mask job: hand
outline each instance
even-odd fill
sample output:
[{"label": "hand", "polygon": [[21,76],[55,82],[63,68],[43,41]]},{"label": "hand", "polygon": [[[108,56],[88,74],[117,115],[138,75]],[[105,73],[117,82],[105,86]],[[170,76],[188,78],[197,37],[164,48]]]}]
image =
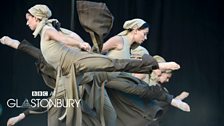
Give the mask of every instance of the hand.
[{"label": "hand", "polygon": [[7,122],[7,126],[12,126],[19,122],[20,121],[25,118],[25,114],[23,113],[21,113],[21,114],[15,117],[10,118]]},{"label": "hand", "polygon": [[85,42],[81,42],[83,43],[80,43],[79,47],[80,45],[80,49],[83,49],[89,52],[91,49],[91,45],[90,47],[89,43]]},{"label": "hand", "polygon": [[17,49],[20,43],[19,41],[11,38],[7,36],[3,36],[0,40],[1,43],[3,44],[11,47]]}]

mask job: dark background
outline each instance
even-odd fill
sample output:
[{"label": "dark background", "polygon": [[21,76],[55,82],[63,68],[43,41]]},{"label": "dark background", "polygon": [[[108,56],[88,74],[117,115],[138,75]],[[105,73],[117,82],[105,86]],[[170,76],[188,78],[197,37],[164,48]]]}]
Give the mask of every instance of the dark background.
[{"label": "dark background", "polygon": [[[101,2],[105,2],[115,18],[113,27],[111,32],[108,36],[108,38],[122,31],[122,26],[125,20],[131,19],[136,17],[141,18],[152,24],[152,29],[147,41],[143,44],[149,51],[152,55],[159,54],[169,61],[173,60],[177,62],[181,65],[181,69],[175,72],[173,77],[167,87],[172,94],[176,95],[184,90],[190,92],[190,96],[185,100],[191,105],[191,112],[187,113],[173,108],[167,113],[162,123],[162,126],[222,126],[224,121],[223,115],[224,97],[223,87],[224,57],[224,53],[223,49],[224,45],[223,33],[224,23],[224,4],[218,0],[101,0]],[[26,98],[32,98],[31,91],[42,90],[51,91],[43,82],[41,78],[37,73],[34,63],[34,59],[27,55],[16,51],[4,45],[0,45],[0,55],[1,59],[0,66],[1,73],[0,74],[0,103],[2,106],[2,112],[0,116],[0,126],[5,126],[8,118],[17,115],[25,109],[7,108],[6,101],[10,98],[23,100]],[[19,40],[26,39],[32,42],[35,46],[39,47],[39,39],[33,39],[32,33],[26,25],[25,14],[30,7],[38,3],[47,4],[53,13],[53,18],[57,18],[61,23],[63,27],[70,29],[71,9],[71,0],[8,0],[0,4],[0,36],[6,35]],[[47,126],[47,114],[31,116],[19,123],[18,126]],[[84,40],[89,41],[89,36],[81,27],[78,21],[77,14],[75,13],[74,31],[80,35]]]}]

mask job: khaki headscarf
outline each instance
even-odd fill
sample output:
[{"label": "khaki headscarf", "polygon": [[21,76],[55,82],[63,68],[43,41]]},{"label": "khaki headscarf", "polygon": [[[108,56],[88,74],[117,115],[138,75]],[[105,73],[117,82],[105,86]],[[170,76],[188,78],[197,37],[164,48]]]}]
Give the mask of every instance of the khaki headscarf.
[{"label": "khaki headscarf", "polygon": [[29,9],[28,12],[34,16],[41,20],[43,19],[47,19],[51,17],[52,15],[51,11],[46,5],[38,4],[34,6]]},{"label": "khaki headscarf", "polygon": [[[158,77],[153,71],[150,75],[150,78],[149,82],[152,86],[153,85],[157,84],[157,81]],[[152,57],[159,63],[163,63],[167,61],[162,57],[158,55],[156,55]],[[171,70],[167,70],[165,71],[162,72],[170,73],[173,71]]]},{"label": "khaki headscarf", "polygon": [[[165,63],[166,61],[164,58],[158,55],[153,56],[153,58],[159,63]],[[173,70],[167,70],[164,72],[169,73],[173,72],[171,71]]]},{"label": "khaki headscarf", "polygon": [[137,57],[141,57],[145,54],[149,54],[149,53],[144,47],[140,46],[135,49],[131,49],[131,57],[133,58]]},{"label": "khaki headscarf", "polygon": [[159,63],[161,63],[166,62],[164,58],[158,55],[153,56],[153,58]]},{"label": "khaki headscarf", "polygon": [[130,31],[132,29],[137,29],[141,27],[142,25],[146,23],[144,20],[138,18],[130,20],[129,20],[125,22],[123,26],[124,29],[125,30],[118,34],[119,35],[127,35]]}]

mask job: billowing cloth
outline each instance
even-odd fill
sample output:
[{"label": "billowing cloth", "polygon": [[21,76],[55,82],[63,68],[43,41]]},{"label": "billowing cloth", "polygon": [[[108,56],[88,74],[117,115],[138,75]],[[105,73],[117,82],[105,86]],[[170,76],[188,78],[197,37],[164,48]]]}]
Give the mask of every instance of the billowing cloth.
[{"label": "billowing cloth", "polygon": [[80,22],[82,26],[86,32],[90,33],[91,38],[93,42],[94,47],[96,52],[101,52],[101,51],[103,44],[103,39],[107,36],[113,25],[114,16],[113,18],[113,16],[107,7],[105,3],[100,3],[88,1],[77,1],[77,10]]}]

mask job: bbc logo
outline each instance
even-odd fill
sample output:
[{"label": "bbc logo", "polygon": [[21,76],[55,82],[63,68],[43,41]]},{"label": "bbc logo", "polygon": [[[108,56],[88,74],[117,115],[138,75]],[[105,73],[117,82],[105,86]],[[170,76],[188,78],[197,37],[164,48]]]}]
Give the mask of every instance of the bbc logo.
[{"label": "bbc logo", "polygon": [[32,91],[32,96],[48,96],[48,91]]}]

